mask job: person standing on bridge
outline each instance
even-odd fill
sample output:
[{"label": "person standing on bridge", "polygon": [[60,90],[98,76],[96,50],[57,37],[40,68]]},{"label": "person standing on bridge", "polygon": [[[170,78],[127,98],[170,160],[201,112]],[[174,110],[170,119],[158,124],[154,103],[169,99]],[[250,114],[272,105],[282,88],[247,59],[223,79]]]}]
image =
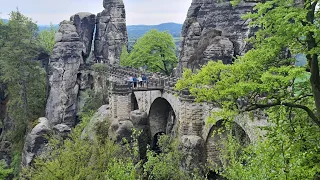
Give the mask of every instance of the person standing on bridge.
[{"label": "person standing on bridge", "polygon": [[133,76],[133,88],[136,88],[137,86],[137,80],[136,76]]},{"label": "person standing on bridge", "polygon": [[128,76],[128,83],[130,88],[133,88],[133,78],[130,74],[130,76]]},{"label": "person standing on bridge", "polygon": [[137,87],[144,87],[142,86],[143,80],[141,76],[140,74],[138,78],[139,86]]},{"label": "person standing on bridge", "polygon": [[145,74],[142,75],[143,87],[147,87],[147,78]]}]

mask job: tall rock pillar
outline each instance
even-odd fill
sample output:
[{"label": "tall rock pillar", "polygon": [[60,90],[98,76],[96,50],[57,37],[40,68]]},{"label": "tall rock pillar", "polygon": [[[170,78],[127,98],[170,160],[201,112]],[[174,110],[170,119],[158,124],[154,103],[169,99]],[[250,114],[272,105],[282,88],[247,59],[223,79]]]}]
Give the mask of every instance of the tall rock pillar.
[{"label": "tall rock pillar", "polygon": [[79,13],[71,17],[71,21],[64,21],[60,23],[59,29],[55,37],[56,44],[53,49],[52,55],[50,56],[49,69],[49,74],[48,72],[49,80],[50,90],[46,108],[46,116],[50,123],[50,125],[54,125],[62,123],[72,127],[76,124],[78,105],[78,99],[81,81],[80,67],[88,56],[91,49],[91,43],[93,35],[95,15],[88,13]]},{"label": "tall rock pillar", "polygon": [[103,61],[107,63],[114,64],[119,64],[120,60],[121,51],[123,46],[127,46],[128,39],[126,25],[126,17],[125,8],[123,0],[104,0],[103,5],[105,9],[100,13],[98,13],[97,18],[94,53],[97,61]]}]

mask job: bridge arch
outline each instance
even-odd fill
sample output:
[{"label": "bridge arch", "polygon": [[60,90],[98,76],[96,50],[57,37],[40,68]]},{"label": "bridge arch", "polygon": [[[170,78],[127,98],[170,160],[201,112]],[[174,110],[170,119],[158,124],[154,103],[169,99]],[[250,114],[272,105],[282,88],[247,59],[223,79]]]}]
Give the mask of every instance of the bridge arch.
[{"label": "bridge arch", "polygon": [[150,131],[152,139],[152,143],[156,139],[158,134],[171,134],[175,125],[177,120],[176,115],[170,103],[165,99],[161,97],[157,97],[152,103],[149,111],[149,115],[148,117],[149,121]]},{"label": "bridge arch", "polygon": [[227,136],[231,134],[240,144],[240,145],[245,146],[249,144],[250,143],[250,139],[248,135],[245,131],[240,125],[235,122],[230,123],[230,128],[227,130],[223,120],[219,120],[216,124],[211,127],[205,143],[205,151],[207,163],[213,166],[214,167],[220,167],[222,166],[220,158],[220,150],[224,148],[223,140],[226,140]]},{"label": "bridge arch", "polygon": [[138,100],[137,99],[135,95],[135,93],[131,93],[130,97],[131,99],[130,103],[131,101],[131,111],[138,110],[139,108]]}]

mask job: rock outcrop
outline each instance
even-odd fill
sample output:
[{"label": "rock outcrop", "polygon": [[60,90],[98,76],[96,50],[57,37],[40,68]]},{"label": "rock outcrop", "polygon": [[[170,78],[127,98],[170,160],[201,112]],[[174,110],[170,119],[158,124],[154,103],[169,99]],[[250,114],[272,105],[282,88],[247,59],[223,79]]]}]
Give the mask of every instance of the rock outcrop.
[{"label": "rock outcrop", "polygon": [[35,157],[40,155],[43,151],[48,141],[46,137],[50,132],[51,131],[48,119],[44,118],[39,118],[39,124],[34,127],[31,132],[27,136],[24,147],[22,155],[22,165],[24,166],[28,166],[32,164]]},{"label": "rock outcrop", "polygon": [[236,6],[232,6],[229,0],[224,1],[212,0],[193,0],[188,12],[187,17],[184,23],[182,33],[183,38],[181,44],[179,58],[179,69],[181,74],[182,68],[193,68],[195,69],[208,62],[208,60],[221,60],[225,63],[231,63],[234,55],[243,55],[248,49],[245,39],[249,37],[252,34],[253,30],[248,27],[248,21],[243,20],[241,16],[251,11],[255,3],[253,2],[242,2]]},{"label": "rock outcrop", "polygon": [[56,43],[53,50],[52,54],[50,58],[49,71],[49,79],[50,91],[49,96],[47,101],[46,112],[46,116],[52,125],[63,123],[67,124],[70,127],[74,127],[76,120],[77,100],[79,89],[79,84],[77,83],[78,73],[80,65],[83,61],[82,53],[84,49],[84,44],[81,40],[77,32],[76,26],[74,26],[73,22],[67,21],[63,21],[60,25],[58,32],[55,37]]},{"label": "rock outcrop", "polygon": [[38,123],[31,131],[27,136],[25,141],[24,148],[22,154],[22,165],[23,167],[27,166],[31,166],[33,163],[35,158],[41,155],[44,155],[50,151],[50,149],[48,146],[48,136],[53,135],[60,138],[60,137],[64,139],[68,137],[69,133],[71,133],[71,128],[68,126],[64,124],[58,124],[54,126],[51,128],[49,120],[43,117],[38,119]]},{"label": "rock outcrop", "polygon": [[97,61],[103,61],[112,64],[119,64],[122,47],[127,45],[128,40],[126,26],[126,17],[124,5],[123,0],[104,0],[103,5],[105,9],[97,15],[97,22],[95,38],[95,43],[94,50],[95,56]]},{"label": "rock outcrop", "polygon": [[80,37],[80,40],[84,43],[85,47],[83,51],[83,56],[84,60],[89,57],[89,56],[91,52],[92,43],[94,35],[94,31],[96,22],[96,15],[86,12],[80,12],[82,13],[78,13],[71,17],[70,20],[75,25],[77,32]]},{"label": "rock outcrop", "polygon": [[[103,105],[98,109],[98,113],[97,111],[90,120],[88,124],[84,129],[81,135],[81,138],[85,139],[86,138],[92,141],[96,139],[97,138],[97,134],[96,134],[99,123],[102,123],[102,125],[111,125],[110,116],[109,105]],[[105,131],[108,131],[107,127],[105,127]]]}]

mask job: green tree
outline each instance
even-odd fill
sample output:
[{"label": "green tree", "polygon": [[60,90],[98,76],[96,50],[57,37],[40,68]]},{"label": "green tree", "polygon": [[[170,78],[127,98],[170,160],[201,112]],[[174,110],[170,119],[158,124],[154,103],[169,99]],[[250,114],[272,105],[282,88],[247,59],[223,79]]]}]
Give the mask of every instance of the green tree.
[{"label": "green tree", "polygon": [[51,54],[54,46],[55,44],[55,35],[57,31],[57,29],[52,25],[54,24],[50,24],[50,29],[41,31],[38,36],[39,44],[45,49],[47,53]]},{"label": "green tree", "polygon": [[[160,32],[154,29],[146,33],[143,37],[139,38],[133,47],[133,49],[130,53],[129,57],[126,61],[122,62],[122,65],[137,67],[135,68],[147,66],[148,70],[155,72],[161,72],[170,75],[170,74],[177,63],[177,59],[175,51],[176,47],[173,37],[167,32]],[[122,56],[126,56],[124,51]]]},{"label": "green tree", "polygon": [[[19,11],[11,12],[9,22],[5,24],[0,24],[0,82],[5,85],[5,91],[9,99],[7,106],[9,115],[13,122],[12,125],[13,129],[6,135],[5,139],[13,143],[13,152],[21,152],[23,146],[24,136],[28,131],[28,124],[39,117],[44,115],[46,79],[46,74],[40,63],[35,60],[39,51],[39,47],[36,38],[38,30],[37,25],[29,18],[23,15]],[[18,162],[15,171],[20,166]]]},{"label": "green tree", "polygon": [[[231,122],[238,113],[251,113],[256,110],[263,111],[267,114],[270,126],[267,130],[266,140],[251,146],[248,150],[249,155],[235,157],[234,164],[229,163],[231,168],[226,168],[228,177],[233,179],[258,179],[294,179],[311,179],[319,173],[320,160],[319,155],[320,149],[316,142],[319,141],[320,111],[319,64],[318,64],[320,32],[319,25],[319,14],[316,8],[319,1],[310,0],[298,2],[293,0],[271,0],[257,3],[254,11],[243,17],[251,20],[250,26],[259,28],[257,33],[248,40],[255,47],[242,57],[238,57],[233,65],[226,65],[221,62],[210,62],[199,71],[194,74],[189,70],[185,70],[182,80],[177,83],[177,90],[189,89],[192,95],[196,97],[198,101],[208,101],[214,103],[222,109],[211,116],[211,123],[216,123],[218,117]],[[296,59],[290,54],[300,54],[305,54],[308,61],[309,76],[303,67],[294,66]],[[246,177],[240,175],[248,175]]]},{"label": "green tree", "polygon": [[29,121],[37,118],[41,115],[43,115],[45,100],[45,72],[40,66],[39,62],[35,61],[39,51],[39,47],[35,38],[38,30],[37,25],[35,24],[28,18],[23,15],[18,11],[14,12],[11,12],[8,24],[2,25],[1,28],[5,37],[3,44],[0,50],[0,61],[1,65],[0,69],[1,75],[1,81],[7,85],[7,93],[9,96],[9,110],[10,114],[14,120],[20,122],[15,124],[16,126],[23,125],[24,129],[21,129],[21,132],[26,132],[26,128]]}]

